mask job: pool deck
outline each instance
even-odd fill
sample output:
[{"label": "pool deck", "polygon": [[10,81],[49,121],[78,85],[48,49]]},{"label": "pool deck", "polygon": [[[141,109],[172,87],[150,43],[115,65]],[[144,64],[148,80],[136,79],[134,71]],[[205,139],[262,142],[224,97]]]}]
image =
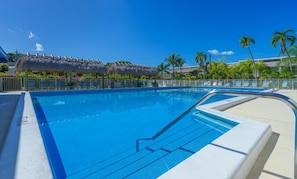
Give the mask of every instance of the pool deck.
[{"label": "pool deck", "polygon": [[[289,107],[285,103],[272,99],[263,99],[259,98],[237,106],[227,110],[224,112],[242,117],[270,124],[273,132],[271,137],[268,143],[265,147],[247,178],[258,178],[262,179],[281,178],[294,178],[294,144],[295,118],[293,113]],[[3,147],[2,152],[0,163],[0,178],[4,176],[12,176],[12,178],[24,178],[24,173],[31,178],[52,178],[49,166],[47,165],[41,165],[37,162],[41,160],[46,160],[47,156],[44,155],[44,149],[37,149],[43,151],[43,152],[33,151],[22,151],[25,153],[14,153],[16,156],[12,159],[8,159],[15,163],[11,167],[7,166],[3,167],[4,163],[1,163],[5,157],[3,152],[14,152],[6,148],[8,147]],[[33,118],[34,116],[30,114],[34,112],[32,104],[26,105],[24,107],[24,111],[30,112],[26,115],[26,119],[21,116],[14,116],[20,120],[14,122],[19,126],[19,131],[15,132],[19,135],[19,143],[9,147],[7,148],[23,147],[30,149],[30,145],[34,145],[42,140],[40,134],[41,133],[35,133],[26,129],[28,125],[33,126],[38,130],[38,125]],[[275,92],[289,97],[297,102],[297,90],[280,90]],[[34,140],[26,144],[21,142],[22,136],[29,137],[38,135],[38,141]],[[30,172],[32,160],[36,160],[35,166],[38,170],[43,172],[39,173],[35,170]],[[28,160],[28,165],[25,164],[23,167],[19,168],[17,163],[21,160],[23,161]],[[0,93],[3,95],[19,94],[22,92],[16,92],[14,93]],[[8,135],[7,137],[17,137]],[[28,97],[26,94],[24,98]],[[47,173],[46,176],[43,174]]]},{"label": "pool deck", "polygon": [[[284,103],[274,99],[260,98],[237,106],[227,110],[225,112],[266,123],[271,125],[273,134],[270,140],[263,150],[252,170],[247,178],[253,179],[252,178],[268,179],[279,178],[294,178],[294,143],[295,133],[294,135],[295,127],[295,117],[292,110]],[[297,102],[297,90],[280,90],[275,92],[284,95],[292,99]]]}]

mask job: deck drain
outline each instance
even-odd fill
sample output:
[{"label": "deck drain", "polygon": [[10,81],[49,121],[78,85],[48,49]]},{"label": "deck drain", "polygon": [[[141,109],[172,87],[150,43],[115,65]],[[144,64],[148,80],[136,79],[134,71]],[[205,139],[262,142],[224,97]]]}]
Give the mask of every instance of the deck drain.
[{"label": "deck drain", "polygon": [[30,123],[30,121],[29,116],[22,116],[22,117],[18,125],[20,126],[21,125],[26,125]]}]

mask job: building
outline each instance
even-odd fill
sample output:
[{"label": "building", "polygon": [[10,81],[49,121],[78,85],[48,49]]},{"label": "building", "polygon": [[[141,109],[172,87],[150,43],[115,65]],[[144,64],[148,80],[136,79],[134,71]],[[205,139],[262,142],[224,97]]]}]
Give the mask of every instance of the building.
[{"label": "building", "polygon": [[[282,57],[276,57],[264,58],[254,59],[256,63],[262,61],[269,67],[273,69],[278,70],[278,63],[283,59],[288,57],[286,56]],[[187,66],[179,68],[178,69],[177,67],[173,70],[178,73],[189,74],[189,72],[200,69],[201,68],[197,65],[198,66]],[[237,64],[246,60],[240,60],[237,62],[227,63],[228,66],[236,65]],[[293,68],[296,68],[297,66],[295,63],[293,66]],[[171,73],[174,71],[171,69],[170,68],[169,73]],[[296,58],[294,55],[292,58]]]},{"label": "building", "polygon": [[0,45],[0,63],[7,63],[9,58],[7,54],[2,48]]}]

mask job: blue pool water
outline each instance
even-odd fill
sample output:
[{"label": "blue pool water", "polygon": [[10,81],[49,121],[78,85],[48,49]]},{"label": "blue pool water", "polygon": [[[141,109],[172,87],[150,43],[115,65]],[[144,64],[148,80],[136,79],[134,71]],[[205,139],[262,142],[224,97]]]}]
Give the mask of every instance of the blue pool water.
[{"label": "blue pool water", "polygon": [[[145,171],[155,171],[151,177],[154,178],[167,171],[169,166],[171,168],[215,139],[237,124],[219,119],[220,123],[216,122],[200,115],[195,109],[174,126],[155,141],[145,141],[140,143],[140,152],[136,154],[135,148],[137,139],[151,137],[167,124],[192,105],[208,91],[201,88],[154,88],[148,89],[84,91],[50,92],[37,92],[31,93],[31,95],[45,145],[54,175],[58,178],[62,176],[73,178],[88,177],[100,178],[104,176],[117,177],[130,176],[151,176]],[[155,165],[141,164],[134,164],[137,169],[133,169],[133,164],[120,166],[116,169],[115,162],[119,166],[124,157],[129,162],[134,160],[139,162],[139,159],[135,160],[135,155],[141,156],[146,156],[151,153],[153,153],[144,163],[155,163]],[[231,96],[215,96],[206,102],[216,101],[227,98]],[[162,169],[158,163],[160,157],[163,161],[167,159],[166,168]],[[127,165],[128,169],[121,169]],[[111,167],[116,171],[109,171]],[[198,136],[205,136],[205,139]]]}]

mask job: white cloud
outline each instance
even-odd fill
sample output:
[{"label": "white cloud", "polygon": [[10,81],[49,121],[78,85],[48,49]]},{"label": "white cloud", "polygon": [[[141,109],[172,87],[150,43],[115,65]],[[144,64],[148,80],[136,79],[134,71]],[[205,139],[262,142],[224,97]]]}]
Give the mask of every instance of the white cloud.
[{"label": "white cloud", "polygon": [[213,55],[233,55],[234,53],[235,52],[228,50],[230,51],[223,51],[221,52],[215,49],[211,49],[213,50],[208,50],[207,52]]},{"label": "white cloud", "polygon": [[224,51],[220,53],[223,55],[233,55],[235,53],[232,51]]},{"label": "white cloud", "polygon": [[214,49],[212,50],[208,50],[207,52],[214,55],[219,55],[220,54],[218,50]]},{"label": "white cloud", "polygon": [[35,34],[33,34],[30,30],[29,37],[28,35],[29,39],[36,37]]},{"label": "white cloud", "polygon": [[37,42],[35,46],[36,46],[35,52],[36,51],[44,51],[43,45],[42,45],[38,43]]}]

